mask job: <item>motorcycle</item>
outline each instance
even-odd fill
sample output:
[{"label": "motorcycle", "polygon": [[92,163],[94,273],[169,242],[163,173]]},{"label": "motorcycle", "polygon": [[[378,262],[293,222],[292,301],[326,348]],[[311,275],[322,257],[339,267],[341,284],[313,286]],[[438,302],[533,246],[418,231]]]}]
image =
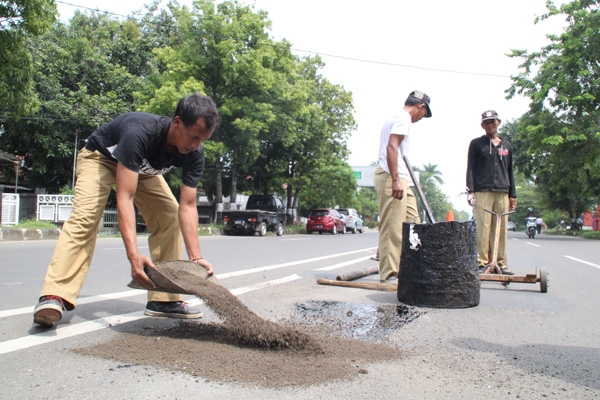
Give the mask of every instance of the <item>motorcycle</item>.
[{"label": "motorcycle", "polygon": [[534,217],[527,217],[526,220],[526,233],[530,239],[534,238],[537,231],[537,227],[535,222],[536,218]]}]

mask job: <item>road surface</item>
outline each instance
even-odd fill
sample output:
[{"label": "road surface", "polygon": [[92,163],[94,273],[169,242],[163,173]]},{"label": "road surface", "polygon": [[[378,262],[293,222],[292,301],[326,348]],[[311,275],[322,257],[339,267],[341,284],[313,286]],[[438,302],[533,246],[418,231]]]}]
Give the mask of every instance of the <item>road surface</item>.
[{"label": "road surface", "polygon": [[[99,239],[92,265],[75,311],[67,313],[56,329],[48,331],[32,325],[32,312],[56,241],[0,242],[0,300],[0,399],[7,399],[255,399],[349,399],[458,399],[473,398],[508,399],[592,399],[600,397],[600,293],[600,242],[541,234],[531,241],[521,232],[509,232],[508,265],[518,274],[534,273],[540,266],[550,274],[549,293],[541,294],[539,284],[511,284],[507,288],[495,283],[482,283],[480,306],[466,309],[420,309],[422,316],[388,335],[387,344],[402,351],[404,356],[397,360],[370,365],[367,374],[360,374],[350,381],[336,381],[318,386],[273,389],[192,379],[185,374],[155,370],[150,366],[135,365],[124,368],[115,361],[75,355],[70,349],[105,341],[117,334],[113,328],[122,324],[130,324],[137,328],[168,324],[170,320],[145,318],[142,313],[146,298],[145,293],[128,288],[130,270],[120,238]],[[317,285],[316,278],[335,279],[336,274],[375,265],[370,259],[377,247],[377,232],[368,231],[364,234],[328,235],[293,235],[257,237],[216,236],[200,238],[204,257],[213,263],[218,278],[251,309],[263,317],[277,321],[289,316],[295,304],[308,301],[332,301],[399,305],[395,293]],[[148,253],[146,238],[139,239],[140,250]],[[378,282],[377,275],[364,280]],[[185,296],[192,303],[197,299]]]}]

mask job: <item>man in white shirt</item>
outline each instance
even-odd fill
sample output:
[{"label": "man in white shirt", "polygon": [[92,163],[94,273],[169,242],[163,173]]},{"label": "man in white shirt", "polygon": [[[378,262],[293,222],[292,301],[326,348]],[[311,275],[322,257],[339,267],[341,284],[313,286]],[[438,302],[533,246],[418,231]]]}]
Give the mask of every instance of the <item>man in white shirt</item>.
[{"label": "man in white shirt", "polygon": [[378,165],[375,171],[375,187],[378,199],[380,220],[379,235],[380,281],[382,282],[398,276],[402,246],[402,222],[418,222],[418,213],[416,199],[409,186],[410,176],[403,158],[409,152],[411,125],[425,118],[431,117],[430,102],[429,96],[422,92],[415,90],[409,94],[402,111],[385,122],[381,130]]}]

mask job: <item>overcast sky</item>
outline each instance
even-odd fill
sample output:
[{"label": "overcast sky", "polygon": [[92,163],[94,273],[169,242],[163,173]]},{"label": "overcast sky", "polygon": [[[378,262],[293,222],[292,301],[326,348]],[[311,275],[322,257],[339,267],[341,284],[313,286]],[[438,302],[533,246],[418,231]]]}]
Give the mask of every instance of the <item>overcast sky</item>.
[{"label": "overcast sky", "polygon": [[[511,86],[510,74],[518,74],[519,62],[506,56],[513,49],[538,50],[547,43],[546,33],[559,33],[566,23],[559,17],[534,25],[534,16],[546,13],[545,0],[506,0],[499,2],[480,0],[433,0],[429,1],[381,0],[362,1],[350,0],[257,0],[253,2],[240,0],[267,11],[272,22],[271,36],[278,41],[284,38],[291,42],[295,54],[302,56],[320,54],[327,65],[322,72],[331,82],[342,86],[353,94],[357,129],[348,142],[351,153],[349,160],[350,166],[366,166],[377,160],[380,128],[385,120],[401,110],[409,92],[417,88],[431,96],[432,119],[424,119],[413,126],[409,158],[412,165],[437,164],[445,182],[442,189],[457,209],[470,210],[464,197],[467,153],[470,140],[485,133],[480,125],[482,111],[496,109],[504,123],[517,118],[527,111],[529,102],[522,98],[506,100],[505,90]],[[66,3],[127,15],[132,11],[143,8],[144,0],[105,0],[100,2],[89,0],[68,0]],[[68,19],[77,8],[57,1],[62,20]],[[190,5],[192,0],[181,0],[180,4]]]}]

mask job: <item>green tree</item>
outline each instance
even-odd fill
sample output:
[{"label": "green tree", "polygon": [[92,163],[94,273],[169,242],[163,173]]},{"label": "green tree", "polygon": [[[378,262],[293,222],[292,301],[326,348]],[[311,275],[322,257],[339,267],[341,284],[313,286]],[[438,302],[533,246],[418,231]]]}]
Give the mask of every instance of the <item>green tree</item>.
[{"label": "green tree", "polygon": [[133,92],[141,87],[143,76],[149,72],[152,58],[151,47],[134,21],[121,22],[102,15],[77,13],[67,24],[58,23],[46,34],[36,40],[32,50],[36,55],[34,80],[36,93],[40,101],[40,108],[36,115],[18,120],[9,119],[4,122],[5,133],[0,137],[0,144],[4,149],[25,156],[25,177],[34,186],[56,190],[72,181],[75,153],[83,144],[85,139],[98,127],[120,114],[133,110]]},{"label": "green tree", "polygon": [[[206,182],[212,182],[214,186],[206,188],[208,193],[220,203],[224,194],[229,192],[233,201],[237,192],[237,183],[240,176],[252,175],[252,167],[261,153],[260,134],[274,117],[271,103],[276,97],[274,91],[279,82],[286,82],[286,68],[294,60],[286,46],[278,46],[267,37],[270,24],[263,11],[254,12],[252,7],[233,1],[227,1],[217,4],[210,0],[201,0],[193,3],[192,8],[171,6],[171,13],[177,22],[179,40],[167,47],[157,50],[158,60],[158,72],[148,80],[148,86],[136,96],[144,108],[151,101],[162,104],[159,98],[182,94],[194,86],[214,99],[222,117],[222,124],[206,147],[209,155]],[[223,183],[227,179],[230,184],[229,190],[224,190]]]},{"label": "green tree", "polygon": [[[352,94],[344,90],[341,86],[333,84],[318,72],[324,65],[319,57],[302,59],[295,86],[297,90],[292,98],[289,117],[280,119],[286,124],[278,131],[287,133],[278,137],[278,145],[273,146],[269,158],[280,160],[287,189],[288,209],[294,210],[300,208],[301,215],[307,216],[307,207],[299,207],[299,199],[305,196],[302,191],[313,191],[313,182],[329,172],[329,166],[341,163],[345,164],[349,154],[346,141],[356,125],[352,114],[353,110]],[[343,187],[343,192],[354,194],[356,190],[356,181],[350,168],[346,168],[347,177],[341,180],[330,177],[331,185],[341,185],[347,182],[350,186]]]},{"label": "green tree", "polygon": [[373,222],[372,227],[377,226],[378,209],[378,205],[377,196],[374,190],[363,188],[357,194],[357,200],[358,204],[357,209],[360,215],[362,215],[365,224],[368,222]]},{"label": "green tree", "polygon": [[356,181],[350,167],[345,163],[339,161],[333,165],[326,166],[322,169],[319,174],[315,174],[314,178],[311,183],[310,187],[302,191],[299,211],[301,215],[308,216],[313,208],[333,208],[337,206],[343,206],[351,202],[356,191]]},{"label": "green tree", "polygon": [[[419,172],[419,184],[435,220],[436,221],[446,221],[448,211],[453,211],[453,208],[446,196],[438,185],[443,184],[442,173],[438,170],[436,165],[430,163],[422,168],[412,166],[414,170]],[[421,212],[421,222],[428,222],[425,208],[420,199],[418,199],[420,214]]]},{"label": "green tree", "polygon": [[534,181],[541,194],[552,208],[566,211],[571,218],[575,218],[592,205],[597,204],[600,197],[600,134],[598,125],[600,101],[600,40],[600,21],[599,0],[582,0],[564,4],[558,9],[551,1],[547,2],[548,12],[534,22],[561,15],[568,23],[561,35],[547,35],[550,43],[539,51],[530,53],[522,50],[513,50],[510,56],[522,60],[521,73],[512,77],[513,83],[507,92],[509,98],[517,94],[522,94],[531,99],[530,110],[515,123],[505,129],[510,141],[516,145],[515,162],[527,178]]},{"label": "green tree", "polygon": [[326,173],[343,187],[339,193],[346,193],[349,200],[343,198],[338,194],[327,199],[331,201],[350,201],[356,190],[356,183],[346,161],[348,154],[346,139],[354,125],[351,94],[323,78],[317,71],[324,66],[319,58],[300,60],[291,55],[289,42],[273,42],[268,36],[270,22],[263,11],[254,11],[251,7],[228,0],[217,5],[213,0],[196,1],[191,9],[172,7],[170,13],[177,22],[179,39],[172,46],[157,50],[157,70],[147,81],[147,85],[136,97],[141,109],[148,110],[152,102],[159,105],[187,90],[186,85],[201,84],[204,92],[215,100],[222,116],[222,125],[207,144],[207,172],[203,181],[209,195],[221,203],[223,195],[229,194],[233,201],[239,189],[245,192],[266,193],[282,191],[285,185],[288,208],[293,213],[297,209],[301,191],[309,188]]},{"label": "green tree", "polygon": [[420,179],[426,179],[426,180],[430,179],[434,180],[438,184],[443,184],[444,182],[442,178],[442,174],[439,170],[437,164],[433,164],[429,163],[429,164],[423,166],[422,175],[424,175],[425,176]]},{"label": "green tree", "polygon": [[51,0],[2,0],[0,4],[0,68],[0,109],[17,116],[33,112],[38,105],[34,90],[32,58],[31,51],[28,44],[47,31],[55,20],[57,12],[55,2]]}]

